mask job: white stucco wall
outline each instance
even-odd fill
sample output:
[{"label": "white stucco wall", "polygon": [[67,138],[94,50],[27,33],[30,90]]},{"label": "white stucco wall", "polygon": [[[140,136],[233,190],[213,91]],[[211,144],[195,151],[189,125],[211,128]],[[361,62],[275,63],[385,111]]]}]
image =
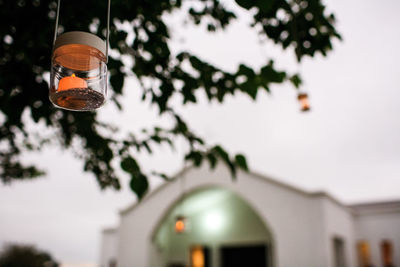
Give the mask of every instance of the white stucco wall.
[{"label": "white stucco wall", "polygon": [[105,229],[107,230],[103,230],[101,237],[100,261],[100,267],[108,267],[111,260],[115,259],[116,260],[117,260],[118,254],[118,230],[116,229]]},{"label": "white stucco wall", "polygon": [[[240,173],[236,182],[232,182],[230,175],[227,169],[221,167],[212,172],[205,167],[201,169],[189,169],[185,175],[187,192],[206,185],[213,185],[222,186],[236,193],[250,205],[258,213],[272,233],[275,244],[275,267],[317,267],[326,266],[327,252],[326,248],[330,241],[323,238],[326,234],[322,225],[324,216],[328,216],[324,209],[330,209],[330,205],[318,204],[318,199],[303,192],[251,174]],[[147,267],[151,257],[151,253],[154,249],[151,244],[151,235],[164,214],[177,199],[180,193],[180,183],[176,181],[170,183],[132,209],[122,213],[120,227],[121,235],[119,241],[119,248],[118,255],[119,267]],[[334,224],[329,229],[333,232]]]},{"label": "white stucco wall", "polygon": [[372,262],[373,266],[382,266],[381,243],[384,240],[390,240],[393,245],[394,251],[394,266],[400,266],[400,202],[396,202],[392,203],[387,203],[368,205],[359,205],[355,207],[356,217],[355,221],[356,229],[356,240],[358,241],[362,240],[368,242],[370,247]]},{"label": "white stucco wall", "polygon": [[331,267],[335,267],[333,239],[338,238],[342,239],[344,243],[345,255],[345,260],[346,266],[342,267],[356,267],[357,265],[356,251],[355,246],[354,219],[350,209],[340,204],[323,194],[315,194],[319,199],[318,203],[322,203],[323,215],[323,223],[322,225],[324,233],[323,240],[325,240],[324,247],[325,252],[321,255],[327,255],[324,260],[324,266]]}]

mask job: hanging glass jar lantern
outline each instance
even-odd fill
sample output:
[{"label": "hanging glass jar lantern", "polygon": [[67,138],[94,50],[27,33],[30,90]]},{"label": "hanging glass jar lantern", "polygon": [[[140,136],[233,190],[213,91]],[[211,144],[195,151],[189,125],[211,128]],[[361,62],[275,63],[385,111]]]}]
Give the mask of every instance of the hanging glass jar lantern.
[{"label": "hanging glass jar lantern", "polygon": [[298,95],[298,99],[300,103],[301,107],[301,111],[306,112],[304,111],[308,111],[310,110],[310,106],[309,102],[308,95],[307,93],[299,93]]},{"label": "hanging glass jar lantern", "polygon": [[176,233],[180,234],[185,232],[187,228],[186,223],[186,217],[184,216],[177,216],[175,220],[174,228]]},{"label": "hanging glass jar lantern", "polygon": [[106,42],[96,35],[86,32],[77,31],[67,32],[57,37],[58,20],[60,5],[60,0],[59,0],[57,9],[56,26],[54,37],[51,70],[49,97],[52,103],[57,107],[64,109],[75,111],[89,111],[94,110],[102,106],[106,100],[107,90],[107,63],[108,57],[109,35],[110,0],[108,2],[107,25],[107,37]]}]

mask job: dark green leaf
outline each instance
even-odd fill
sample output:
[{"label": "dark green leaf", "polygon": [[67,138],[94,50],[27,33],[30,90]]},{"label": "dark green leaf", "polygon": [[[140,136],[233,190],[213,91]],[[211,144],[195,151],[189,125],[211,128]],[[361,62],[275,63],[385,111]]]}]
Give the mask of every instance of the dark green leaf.
[{"label": "dark green leaf", "polygon": [[188,160],[192,161],[193,162],[195,166],[200,166],[202,162],[203,158],[203,157],[202,153],[201,153],[197,151],[192,151],[187,155],[186,155],[185,159]]},{"label": "dark green leaf", "polygon": [[249,8],[253,7],[254,4],[254,0],[235,0],[238,5],[246,9],[251,9]]},{"label": "dark green leaf", "polygon": [[248,167],[246,159],[243,154],[237,154],[235,157],[235,162],[238,166],[240,168],[246,171],[248,171]]},{"label": "dark green leaf", "polygon": [[295,88],[299,88],[302,82],[300,76],[297,74],[293,75],[290,79],[290,80],[295,87]]},{"label": "dark green leaf", "polygon": [[136,161],[131,157],[125,157],[121,162],[121,168],[126,172],[133,174],[141,171]]},{"label": "dark green leaf", "polygon": [[137,195],[139,199],[142,199],[145,194],[147,191],[149,186],[148,182],[147,177],[140,173],[141,174],[136,175],[132,175],[130,183],[130,187],[133,192]]}]

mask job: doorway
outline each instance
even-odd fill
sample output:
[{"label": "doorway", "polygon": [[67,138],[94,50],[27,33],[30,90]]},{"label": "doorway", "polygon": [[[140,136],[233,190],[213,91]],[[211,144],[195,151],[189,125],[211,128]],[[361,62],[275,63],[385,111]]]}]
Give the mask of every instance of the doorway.
[{"label": "doorway", "polygon": [[268,263],[268,250],[266,245],[246,245],[244,246],[226,246],[222,247],[220,251],[221,261],[221,267],[269,267],[267,263]]}]

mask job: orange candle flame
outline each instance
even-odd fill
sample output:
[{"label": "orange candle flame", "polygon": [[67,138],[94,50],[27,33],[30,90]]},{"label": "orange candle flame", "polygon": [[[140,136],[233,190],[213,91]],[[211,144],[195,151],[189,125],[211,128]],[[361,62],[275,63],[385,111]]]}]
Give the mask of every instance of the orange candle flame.
[{"label": "orange candle flame", "polygon": [[75,74],[73,74],[69,77],[65,77],[60,80],[58,87],[58,91],[61,91],[73,89],[86,89],[88,86],[87,82],[83,79],[75,76]]}]

